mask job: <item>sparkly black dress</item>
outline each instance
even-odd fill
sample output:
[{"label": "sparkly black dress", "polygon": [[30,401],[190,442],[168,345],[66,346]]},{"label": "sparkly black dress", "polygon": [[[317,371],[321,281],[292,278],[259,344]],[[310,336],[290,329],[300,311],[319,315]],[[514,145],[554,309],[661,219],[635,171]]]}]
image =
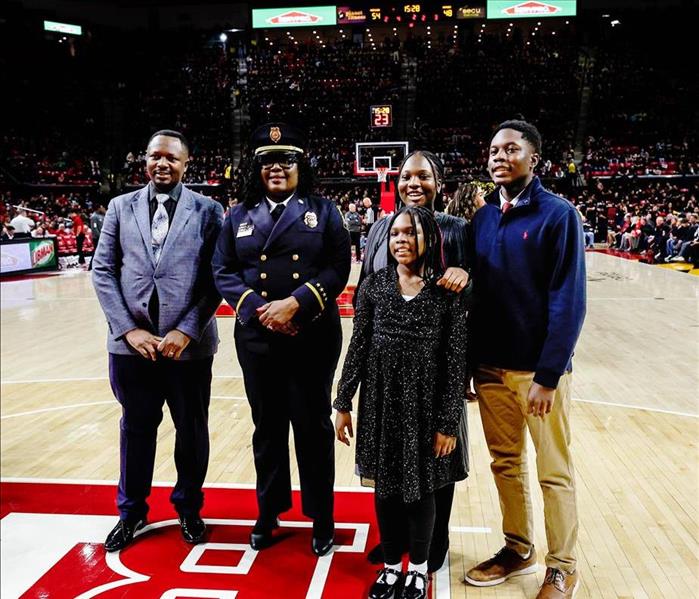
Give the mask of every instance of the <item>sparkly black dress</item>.
[{"label": "sparkly black dress", "polygon": [[[357,387],[361,384],[358,409],[356,459],[357,471],[365,485],[374,486],[379,497],[401,496],[405,502],[413,502],[443,486],[467,478],[467,463],[464,431],[459,431],[464,409],[464,383],[466,379],[466,354],[468,293],[454,294],[434,286],[425,286],[417,296],[408,302],[402,297],[395,267],[389,266],[369,275],[360,287],[352,337],[338,387],[338,396],[333,405],[338,411],[350,411]],[[433,457],[434,432],[457,436],[457,447],[450,455],[440,458]]]}]

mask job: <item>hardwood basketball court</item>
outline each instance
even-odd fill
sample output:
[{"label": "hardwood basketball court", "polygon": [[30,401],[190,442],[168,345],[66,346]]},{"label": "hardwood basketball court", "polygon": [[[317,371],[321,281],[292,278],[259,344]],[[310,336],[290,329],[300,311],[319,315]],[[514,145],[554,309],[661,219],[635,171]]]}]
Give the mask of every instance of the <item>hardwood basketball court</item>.
[{"label": "hardwood basketball court", "polygon": [[[579,557],[582,586],[577,598],[699,598],[699,286],[699,277],[598,253],[588,253],[588,314],[575,359],[572,421],[580,519]],[[3,480],[29,479],[116,481],[118,474],[118,422],[121,410],[112,395],[107,377],[106,324],[86,272],[1,283],[1,463]],[[491,589],[479,589],[462,584],[465,569],[496,552],[502,544],[499,507],[476,405],[468,404],[472,471],[468,480],[458,484],[453,513],[449,570],[445,571],[452,591],[438,587],[437,596],[510,599],[534,597],[544,577],[543,565],[538,575],[516,578]],[[215,361],[210,422],[212,449],[207,484],[254,484],[250,415],[233,346],[233,319],[219,319],[221,346]],[[160,429],[155,481],[174,481],[173,427],[166,416]],[[337,444],[337,487],[357,487],[352,449]],[[540,491],[533,480],[536,542],[541,561],[546,551]],[[343,319],[345,349],[351,333],[351,319]],[[14,548],[2,545],[3,563]],[[3,577],[14,575],[3,567]]]}]

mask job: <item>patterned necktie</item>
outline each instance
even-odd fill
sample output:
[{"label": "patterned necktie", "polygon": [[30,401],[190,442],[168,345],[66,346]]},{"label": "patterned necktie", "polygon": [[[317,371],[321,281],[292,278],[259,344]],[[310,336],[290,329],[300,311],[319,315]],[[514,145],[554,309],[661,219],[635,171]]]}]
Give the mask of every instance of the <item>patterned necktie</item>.
[{"label": "patterned necktie", "polygon": [[505,201],[502,206],[501,209],[501,210],[503,214],[505,213],[512,208],[513,204],[511,202],[507,201]]},{"label": "patterned necktie", "polygon": [[157,209],[153,217],[151,228],[152,238],[152,248],[154,257],[157,265],[161,254],[163,245],[169,229],[169,219],[167,211],[163,203],[169,199],[169,194],[157,194],[156,199],[158,203]]},{"label": "patterned necktie", "polygon": [[277,222],[282,213],[285,209],[286,205],[282,203],[278,203],[274,208],[271,213],[271,215],[275,223]]}]

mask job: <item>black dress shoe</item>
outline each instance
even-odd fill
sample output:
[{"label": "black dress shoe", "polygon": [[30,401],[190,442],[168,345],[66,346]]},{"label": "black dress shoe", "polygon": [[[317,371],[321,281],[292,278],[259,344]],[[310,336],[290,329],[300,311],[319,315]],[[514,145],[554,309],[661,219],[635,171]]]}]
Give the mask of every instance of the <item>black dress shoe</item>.
[{"label": "black dress shoe", "polygon": [[181,532],[184,539],[187,543],[194,544],[198,544],[202,542],[206,534],[206,525],[199,515],[194,515],[192,516],[180,516],[179,520],[181,528]]},{"label": "black dress shoe", "polygon": [[257,521],[250,535],[250,545],[252,549],[259,551],[264,549],[273,544],[273,530],[279,528],[279,520],[275,519],[272,523],[265,522],[260,520]]},{"label": "black dress shoe", "polygon": [[327,554],[332,548],[334,543],[334,535],[328,538],[316,537],[314,536],[312,539],[311,547],[314,554],[318,556],[323,556]]},{"label": "black dress shoe", "polygon": [[[378,576],[376,580],[372,585],[369,591],[368,599],[396,599],[399,595],[399,591],[402,587],[402,572],[391,568],[383,568],[378,571]],[[397,579],[392,583],[388,583],[387,578],[388,574],[394,574]]]},{"label": "black dress shoe", "polygon": [[114,552],[123,549],[130,544],[133,540],[135,532],[147,525],[145,519],[140,519],[135,521],[125,520],[120,520],[108,535],[105,541],[104,545],[106,552]]},{"label": "black dress shoe", "polygon": [[[410,581],[403,588],[401,596],[401,599],[426,599],[427,595],[428,579],[427,575],[410,569],[406,574],[406,582],[410,577]],[[418,588],[417,581],[422,580],[422,588]]]}]

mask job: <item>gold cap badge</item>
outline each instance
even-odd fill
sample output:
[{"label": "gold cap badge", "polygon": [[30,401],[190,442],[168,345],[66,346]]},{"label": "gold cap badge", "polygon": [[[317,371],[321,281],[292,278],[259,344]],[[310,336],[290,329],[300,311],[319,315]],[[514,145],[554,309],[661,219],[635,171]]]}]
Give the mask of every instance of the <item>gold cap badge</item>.
[{"label": "gold cap badge", "polygon": [[277,143],[278,143],[281,138],[281,133],[280,128],[275,126],[276,127],[271,127],[270,130],[269,136],[272,142]]}]

